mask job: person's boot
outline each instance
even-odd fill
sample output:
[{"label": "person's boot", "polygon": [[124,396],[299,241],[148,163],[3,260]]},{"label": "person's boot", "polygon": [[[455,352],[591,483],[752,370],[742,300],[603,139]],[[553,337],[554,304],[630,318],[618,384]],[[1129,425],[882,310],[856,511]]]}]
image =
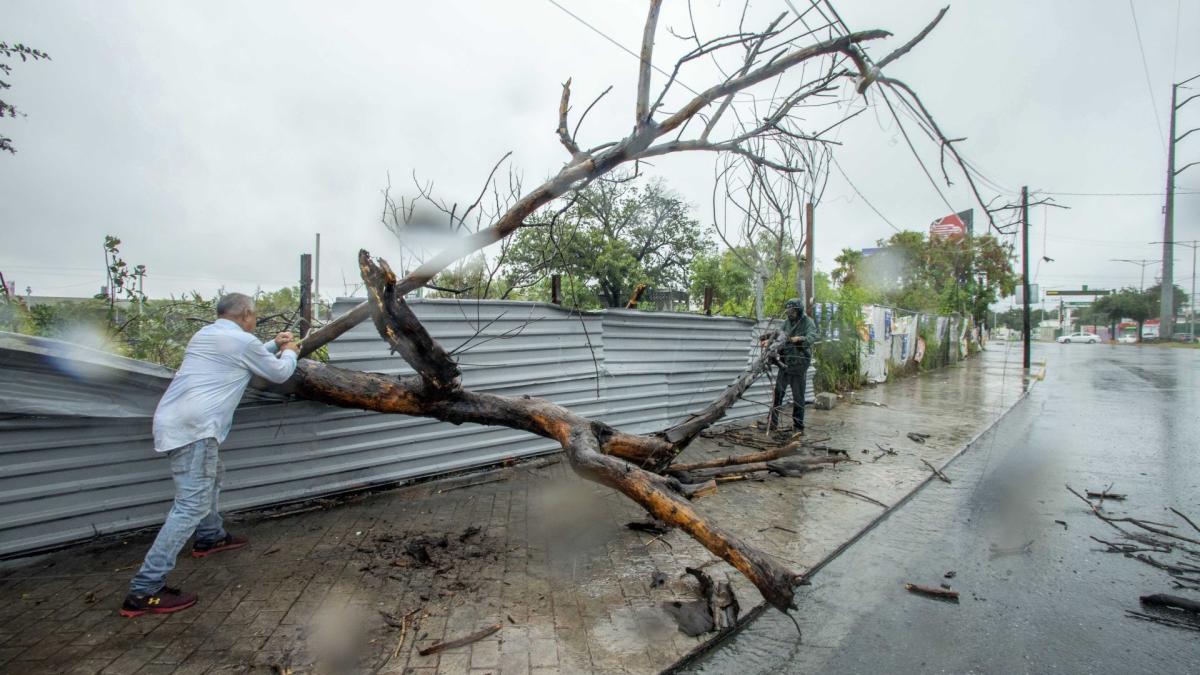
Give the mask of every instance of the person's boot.
[{"label": "person's boot", "polygon": [[194,605],[197,601],[197,594],[183,592],[179,589],[164,586],[156,593],[144,596],[139,596],[131,593],[126,596],[119,611],[120,615],[126,617],[134,617],[149,613],[154,614],[172,613],[186,609]]},{"label": "person's boot", "polygon": [[191,554],[192,558],[200,558],[217,553],[242,548],[248,544],[248,539],[227,533],[224,538],[213,542],[194,542]]}]

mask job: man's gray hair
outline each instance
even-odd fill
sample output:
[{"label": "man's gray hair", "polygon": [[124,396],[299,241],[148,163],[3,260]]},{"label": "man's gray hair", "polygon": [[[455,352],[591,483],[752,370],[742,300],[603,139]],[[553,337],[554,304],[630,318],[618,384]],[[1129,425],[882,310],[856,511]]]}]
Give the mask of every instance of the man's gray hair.
[{"label": "man's gray hair", "polygon": [[229,293],[219,298],[216,308],[218,317],[233,316],[239,316],[248,311],[254,311],[255,307],[255,303],[253,298],[247,295],[240,293]]}]

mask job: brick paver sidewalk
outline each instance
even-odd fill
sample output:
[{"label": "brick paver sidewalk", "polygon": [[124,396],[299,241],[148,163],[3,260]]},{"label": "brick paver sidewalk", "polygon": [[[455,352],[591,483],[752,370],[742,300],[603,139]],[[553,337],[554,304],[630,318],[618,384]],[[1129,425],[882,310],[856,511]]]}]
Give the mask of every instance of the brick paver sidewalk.
[{"label": "brick paver sidewalk", "polygon": [[[100,673],[311,672],[316,663],[321,672],[450,673],[658,672],[704,641],[683,635],[660,605],[665,601],[694,598],[696,588],[683,567],[704,565],[715,578],[731,578],[745,612],[762,598],[741,576],[677,530],[658,537],[625,529],[624,523],[645,517],[636,505],[612,491],[574,477],[565,461],[542,462],[359,496],[280,518],[249,514],[232,520],[231,529],[252,539],[249,548],[199,560],[183,557],[170,583],[201,594],[196,608],[162,617],[119,618],[115,611],[154,533],[138,533],[116,543],[80,545],[0,572],[0,671],[15,673]],[[842,404],[832,411],[810,411],[809,433],[859,460],[802,477],[723,483],[718,493],[698,501],[700,510],[800,572],[816,564],[880,514],[882,507],[833,488],[854,490],[891,506],[930,475],[921,458],[938,466],[1016,401],[1023,387],[1020,366],[1000,349],[956,367],[859,392],[859,398],[884,405]],[[499,631],[472,645],[424,657],[416,651],[440,640],[458,638],[490,624],[501,624]],[[691,461],[744,451],[718,436],[698,441],[686,454]],[[909,430],[932,434],[927,444],[918,444],[905,437]],[[877,443],[899,453],[880,456]]]}]

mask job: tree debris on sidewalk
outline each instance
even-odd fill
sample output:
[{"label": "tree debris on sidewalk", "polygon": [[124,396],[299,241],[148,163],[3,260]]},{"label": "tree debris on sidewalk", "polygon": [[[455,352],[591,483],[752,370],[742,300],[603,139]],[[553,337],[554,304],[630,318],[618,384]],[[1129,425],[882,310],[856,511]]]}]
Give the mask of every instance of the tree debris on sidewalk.
[{"label": "tree debris on sidewalk", "polygon": [[1139,599],[1142,604],[1153,607],[1169,608],[1200,615],[1200,602],[1183,597],[1165,594],[1142,595]]},{"label": "tree debris on sidewalk", "polygon": [[1126,610],[1127,616],[1141,620],[1184,629],[1200,632],[1200,623],[1189,620],[1165,616],[1157,616],[1131,610]]},{"label": "tree debris on sidewalk", "polygon": [[905,583],[904,587],[908,591],[919,595],[923,595],[942,600],[957,603],[959,602],[959,592],[945,588],[929,586],[913,583]]},{"label": "tree debris on sidewalk", "polygon": [[711,576],[699,568],[688,567],[684,570],[698,580],[702,599],[690,601],[671,601],[663,603],[663,609],[675,619],[681,632],[693,637],[716,631],[724,631],[736,625],[740,612],[740,607],[729,581],[715,582]]},{"label": "tree debris on sidewalk", "polygon": [[922,458],[921,460],[933,473],[937,478],[946,483],[950,485],[951,480],[939,469],[924,459]]},{"label": "tree debris on sidewalk", "polygon": [[642,521],[633,521],[626,523],[626,528],[632,530],[657,535],[662,535],[668,532],[672,527],[663,522],[655,518],[650,518]]},{"label": "tree debris on sidewalk", "polygon": [[926,443],[927,439],[931,438],[930,434],[925,433],[913,432],[908,432],[906,435],[909,439],[917,443],[922,444]]},{"label": "tree debris on sidewalk", "polygon": [[1100,491],[1087,490],[1086,493],[1087,497],[1101,500],[1101,502],[1106,499],[1121,501],[1126,500],[1126,495],[1108,492],[1114,486],[1111,484]]},{"label": "tree debris on sidewalk", "polygon": [[891,508],[888,505],[865,494],[851,490],[832,487],[830,490],[866,501],[882,507],[885,509]]},{"label": "tree debris on sidewalk", "polygon": [[[1088,537],[1105,546],[1104,552],[1121,554],[1126,558],[1134,560],[1163,571],[1169,575],[1174,588],[1200,591],[1200,566],[1190,561],[1200,560],[1200,548],[1188,544],[1200,544],[1196,539],[1172,531],[1176,526],[1127,516],[1117,517],[1107,515],[1103,510],[1103,499],[1114,499],[1110,486],[1099,493],[1087,490],[1088,498],[1067,485],[1066,489],[1088,505],[1093,515],[1118,532],[1131,543],[1109,541],[1092,535]],[[1163,594],[1140,596],[1142,604],[1154,610],[1153,614],[1126,609],[1126,615],[1137,619],[1185,629],[1200,631],[1200,603],[1187,598]],[[1196,524],[1184,514],[1173,508],[1166,507],[1194,528]],[[1176,555],[1177,559],[1164,561],[1151,555]],[[1126,524],[1136,527],[1143,531],[1131,531]],[[1088,497],[1102,499],[1099,503],[1092,502]]]},{"label": "tree debris on sidewalk", "polygon": [[502,624],[496,623],[485,627],[466,636],[452,640],[439,642],[417,651],[420,656],[427,656],[448,650],[472,644],[490,636],[501,629]]},{"label": "tree debris on sidewalk", "polygon": [[[494,206],[479,208],[483,198],[463,210],[445,210],[459,239],[402,276],[362,249],[357,260],[368,299],[309,335],[302,342],[300,356],[306,357],[369,318],[382,339],[412,368],[412,375],[361,372],[301,357],[288,388],[301,398],[349,408],[430,418],[454,424],[469,423],[507,427],[549,438],[560,444],[572,469],[583,478],[616,490],[659,519],[676,526],[749,579],[772,605],[783,611],[793,608],[795,573],[697,510],[678,480],[662,474],[700,434],[723,417],[779,355],[786,338],[777,335],[711,403],[678,424],[651,434],[628,433],[541,398],[476,391],[464,387],[459,361],[431,335],[406,301],[406,295],[427,285],[452,264],[515,234],[521,228],[546,222],[537,216],[551,212],[557,199],[573,202],[578,192],[625,166],[684,152],[732,153],[758,168],[790,175],[806,169],[791,162],[798,142],[825,143],[828,139],[801,134],[805,107],[825,104],[822,97],[845,78],[854,79],[859,96],[875,84],[917,97],[908,86],[881,73],[883,65],[898,59],[929,35],[945,14],[944,9],[915,37],[871,66],[864,55],[865,45],[890,36],[883,30],[856,31],[823,39],[810,31],[793,37],[784,33],[795,25],[783,14],[762,28],[702,44],[676,60],[675,71],[688,67],[700,56],[729,48],[743,60],[736,73],[693,91],[694,96],[663,106],[678,95],[678,77],[667,77],[656,96],[651,85],[661,0],[651,0],[644,26],[632,129],[629,135],[586,148],[568,123],[572,95],[570,79],[562,85],[556,133],[569,158],[554,175],[530,190],[513,180],[507,193],[499,187],[496,172],[507,155],[490,172],[481,194],[494,194]],[[788,82],[770,109],[741,115],[740,95],[761,82]],[[815,79],[783,77],[818,64],[829,64],[826,74]],[[922,108],[918,108],[943,142],[943,147],[967,172],[961,158]]]}]

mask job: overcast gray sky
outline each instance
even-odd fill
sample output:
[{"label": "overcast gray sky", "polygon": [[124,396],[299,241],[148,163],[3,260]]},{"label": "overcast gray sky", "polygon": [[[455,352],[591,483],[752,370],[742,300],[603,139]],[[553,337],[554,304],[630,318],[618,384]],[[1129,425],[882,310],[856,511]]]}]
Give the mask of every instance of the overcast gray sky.
[{"label": "overcast gray sky", "polygon": [[[397,246],[378,221],[386,174],[403,191],[414,169],[447,199],[469,201],[496,159],[509,149],[528,186],[557,171],[566,157],[554,134],[560,83],[572,76],[577,102],[615,85],[581,133],[585,145],[621,137],[631,128],[637,61],[548,0],[425,2],[86,2],[7,0],[0,7],[0,40],[26,43],[52,54],[52,62],[16,63],[5,98],[29,116],[0,122],[0,133],[12,138],[19,154],[0,156],[0,271],[38,295],[89,295],[103,284],[101,241],[106,233],[121,236],[125,260],[148,265],[147,291],[154,297],[190,290],[273,288],[296,282],[299,253],[312,251],[314,233],[322,233],[322,295],[342,295],[342,277],[354,282],[358,247],[393,256]],[[1161,234],[1170,84],[1200,73],[1200,2],[1134,0],[1145,66],[1128,0],[958,0],[934,34],[888,71],[915,87],[948,135],[968,137],[961,150],[991,179],[1014,194],[1022,186],[1057,193],[1149,193],[1131,196],[1055,195],[1069,210],[1035,210],[1031,252],[1055,261],[1033,265],[1043,288],[1138,285],[1139,268],[1110,258],[1158,258]],[[863,196],[895,226],[918,230],[950,211],[924,176],[885,110],[858,116],[841,131],[837,160]],[[817,216],[817,267],[828,270],[841,247],[866,247],[893,231],[835,170]],[[936,14],[942,2],[840,0],[834,3],[851,29],[884,28],[897,36],[870,48],[877,58],[909,38]],[[645,14],[642,0],[556,0],[620,44],[637,48]],[[652,170],[688,199],[706,223],[714,157],[690,155],[662,160]],[[1199,165],[1180,176],[1175,237],[1200,239]],[[695,1],[702,32],[733,30],[741,3]],[[689,32],[682,1],[666,0],[658,46],[664,66],[679,43],[664,31]],[[750,14],[760,24],[787,8],[783,0],[761,0]],[[956,211],[973,206],[962,181],[943,192]],[[1179,144],[1180,165],[1200,159],[1200,133]],[[1177,284],[1190,285],[1191,251],[1177,250]],[[1200,125],[1199,99],[1180,112],[1180,131]],[[713,82],[699,69],[683,81],[699,89]],[[927,141],[921,145],[935,175],[937,154]]]}]

